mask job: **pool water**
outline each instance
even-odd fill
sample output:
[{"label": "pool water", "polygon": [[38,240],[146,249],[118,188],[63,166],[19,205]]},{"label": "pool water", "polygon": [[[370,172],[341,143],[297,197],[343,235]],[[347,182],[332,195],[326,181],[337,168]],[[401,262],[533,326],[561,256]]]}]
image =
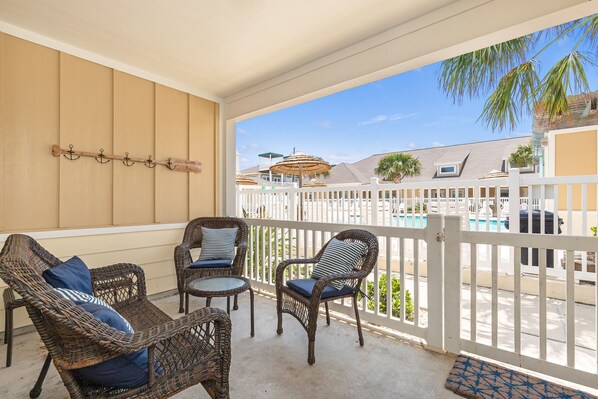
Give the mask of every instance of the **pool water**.
[{"label": "pool water", "polygon": [[[398,227],[409,227],[422,228],[426,226],[427,222],[427,216],[400,215],[398,218]],[[498,231],[498,222],[495,220],[489,220],[488,222],[485,220],[480,220],[476,223],[476,219],[470,219],[470,223],[469,230],[476,231],[488,231],[486,230],[495,232]],[[505,231],[507,230],[504,224],[504,220],[500,221],[501,227],[501,231]],[[397,217],[396,214],[393,218],[394,225],[396,225]]]}]

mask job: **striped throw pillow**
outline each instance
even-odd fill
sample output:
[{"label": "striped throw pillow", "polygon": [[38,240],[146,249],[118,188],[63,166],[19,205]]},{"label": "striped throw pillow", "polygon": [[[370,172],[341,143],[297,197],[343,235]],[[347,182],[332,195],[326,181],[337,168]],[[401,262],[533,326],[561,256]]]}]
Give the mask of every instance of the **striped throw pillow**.
[{"label": "striped throw pillow", "polygon": [[234,259],[235,255],[235,241],[238,229],[237,227],[229,228],[213,229],[202,227],[202,235],[203,235],[200,254],[198,260],[200,261],[218,259]]},{"label": "striped throw pillow", "polygon": [[[323,253],[319,262],[314,268],[312,274],[312,278],[317,279],[337,274],[350,272],[358,263],[361,257],[365,252],[367,248],[366,244],[362,242],[340,241],[334,237],[327,246]],[[329,285],[337,290],[341,290],[345,286],[345,281],[332,281]]]}]

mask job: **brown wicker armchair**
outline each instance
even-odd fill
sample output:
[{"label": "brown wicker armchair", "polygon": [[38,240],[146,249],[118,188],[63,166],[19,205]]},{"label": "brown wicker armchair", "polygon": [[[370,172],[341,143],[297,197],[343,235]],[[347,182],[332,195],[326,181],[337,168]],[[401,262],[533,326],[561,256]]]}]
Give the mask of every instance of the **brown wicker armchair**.
[{"label": "brown wicker armchair", "polygon": [[[372,270],[377,261],[378,253],[378,239],[371,233],[364,230],[348,230],[337,234],[334,238],[343,241],[360,241],[366,244],[366,249],[356,267],[350,273],[333,275],[317,280],[309,296],[304,293],[300,293],[290,288],[285,283],[285,274],[290,266],[296,264],[317,264],[330,241],[322,248],[314,258],[306,259],[292,259],[281,262],[276,268],[276,286],[278,325],[277,331],[279,335],[283,333],[282,322],[282,313],[288,313],[295,317],[305,329],[308,335],[308,361],[310,365],[315,363],[315,339],[320,303],[324,301],[326,312],[326,319],[328,326],[330,322],[328,302],[343,298],[352,298],[357,325],[360,345],[364,344],[357,304],[357,299],[362,281]],[[335,280],[345,280],[345,288],[338,292],[329,286],[328,291],[324,291],[329,283]]]},{"label": "brown wicker armchair", "polygon": [[[229,217],[202,217],[190,221],[186,227],[182,243],[174,248],[174,258],[177,277],[177,286],[180,298],[180,304],[179,313],[184,313],[184,290],[188,282],[195,278],[210,276],[241,275],[247,252],[248,228],[246,223],[242,219]],[[235,244],[236,248],[236,254],[231,266],[220,268],[197,268],[193,269],[189,267],[193,261],[189,250],[202,247],[202,232],[201,227],[214,229],[225,228],[238,228]],[[237,296],[235,296],[233,310],[238,309]]]},{"label": "brown wicker armchair", "polygon": [[[22,296],[29,314],[49,353],[37,384],[30,396],[37,397],[41,391],[41,385],[51,357],[71,398],[162,398],[170,396],[200,382],[212,398],[229,398],[230,343],[231,325],[229,317],[219,309],[205,308],[176,320],[170,318],[147,299],[144,274],[141,268],[132,264],[117,264],[91,270],[94,295],[108,303],[131,323],[136,333],[125,333],[104,324],[79,307],[57,295],[41,276],[41,272],[49,265],[55,265],[61,262],[45,250],[33,238],[23,235],[10,235],[0,253],[0,276],[8,285]],[[162,370],[161,374],[149,373],[147,384],[133,389],[117,389],[89,384],[74,377],[71,370],[100,363],[123,354],[136,352],[148,348],[148,370],[155,370],[153,362],[159,362]]]}]

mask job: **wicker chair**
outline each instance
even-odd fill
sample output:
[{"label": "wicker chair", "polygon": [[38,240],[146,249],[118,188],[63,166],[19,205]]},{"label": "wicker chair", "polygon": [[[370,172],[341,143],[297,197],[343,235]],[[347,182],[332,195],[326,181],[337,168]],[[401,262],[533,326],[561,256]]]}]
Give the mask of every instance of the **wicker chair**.
[{"label": "wicker chair", "polygon": [[[179,314],[184,312],[184,293],[187,283],[193,279],[202,277],[211,276],[241,275],[247,252],[248,228],[246,223],[242,219],[229,217],[202,217],[190,221],[186,227],[182,243],[174,248],[174,258],[177,277],[177,286],[180,298]],[[236,248],[236,254],[231,266],[220,268],[191,268],[189,267],[193,261],[189,250],[202,247],[202,232],[201,227],[214,229],[225,228],[238,228],[235,244]],[[238,309],[237,297],[235,294],[233,310]]]},{"label": "wicker chair", "polygon": [[[0,253],[0,277],[16,292],[20,294],[25,302],[28,313],[49,352],[38,382],[30,394],[33,398],[39,396],[43,379],[51,358],[72,398],[162,398],[170,396],[200,382],[212,398],[229,398],[230,343],[231,325],[229,317],[219,309],[205,308],[176,320],[170,318],[147,299],[143,269],[135,265],[122,263],[91,270],[94,295],[108,303],[132,324],[135,330],[132,334],[119,331],[101,322],[71,302],[63,299],[41,278],[41,272],[49,266],[56,265],[61,262],[45,250],[33,238],[23,235],[10,235]],[[93,385],[75,378],[71,370],[96,364],[123,354],[135,352],[148,348],[148,370],[154,370],[154,362],[159,362],[162,369],[161,374],[149,373],[147,384],[137,388],[119,389]]]},{"label": "wicker chair", "polygon": [[[328,302],[343,298],[352,298],[358,331],[360,345],[364,346],[364,342],[357,305],[357,299],[362,281],[372,270],[377,260],[378,254],[378,239],[371,233],[364,230],[346,230],[333,237],[342,241],[360,241],[366,244],[367,248],[355,268],[350,273],[333,275],[318,280],[313,288],[311,296],[305,296],[295,291],[284,284],[284,278],[288,268],[292,265],[305,264],[315,264],[319,261],[328,243],[322,248],[314,258],[306,259],[292,259],[281,262],[276,268],[276,287],[278,326],[277,331],[279,335],[283,333],[282,322],[282,313],[288,313],[295,317],[305,329],[308,335],[308,363],[311,365],[315,363],[315,339],[320,303],[324,301],[326,313],[326,323],[330,325]],[[335,280],[345,280],[345,284],[353,289],[346,293],[339,293],[326,298],[321,298],[322,293],[328,284]],[[291,268],[289,275],[293,273]]]}]

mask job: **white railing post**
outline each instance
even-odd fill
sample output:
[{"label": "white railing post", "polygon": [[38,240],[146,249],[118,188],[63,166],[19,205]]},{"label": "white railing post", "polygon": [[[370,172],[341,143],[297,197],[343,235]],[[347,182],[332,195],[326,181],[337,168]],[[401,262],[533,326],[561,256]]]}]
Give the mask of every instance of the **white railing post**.
[{"label": "white railing post", "polygon": [[378,177],[372,177],[370,181],[370,192],[371,206],[370,225],[378,225],[379,195],[379,181]]},{"label": "white railing post", "polygon": [[243,215],[242,209],[243,211],[243,205],[241,199],[241,191],[240,187],[236,187],[236,201],[237,217],[241,218],[245,217]]},{"label": "white railing post", "polygon": [[426,344],[426,348],[435,351],[444,352],[444,282],[444,254],[443,250],[444,246],[444,216],[441,214],[428,214],[426,230],[427,256],[428,294],[428,324]]},{"label": "white railing post", "polygon": [[509,178],[508,182],[509,194],[509,210],[508,215],[509,221],[509,232],[519,233],[520,224],[519,215],[520,210],[521,206],[520,201],[520,172],[518,168],[514,168],[509,170]]},{"label": "white railing post", "polygon": [[462,286],[461,263],[461,220],[462,216],[456,215],[447,215],[445,219],[444,235],[445,239],[444,254],[444,350],[450,353],[458,354],[460,350],[461,306],[461,290]]},{"label": "white railing post", "polygon": [[288,208],[287,214],[288,220],[292,221],[296,221],[297,219],[297,196],[298,190],[296,189],[296,185],[294,182],[291,187],[288,189],[289,201],[289,210]]}]

